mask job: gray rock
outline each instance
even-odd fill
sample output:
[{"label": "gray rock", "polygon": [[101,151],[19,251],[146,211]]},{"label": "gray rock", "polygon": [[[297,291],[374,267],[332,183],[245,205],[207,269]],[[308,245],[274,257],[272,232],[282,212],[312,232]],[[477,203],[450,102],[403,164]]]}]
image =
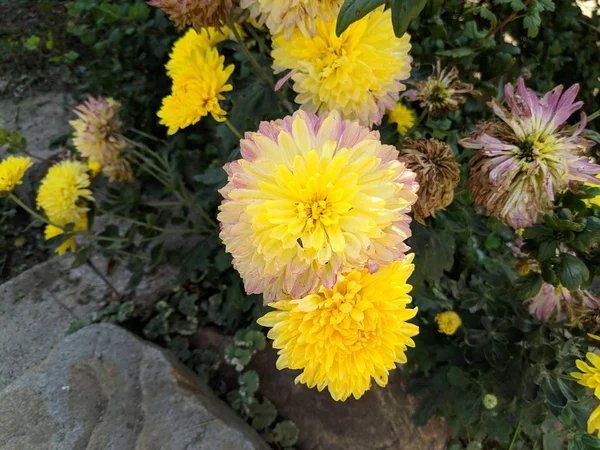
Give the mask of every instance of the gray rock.
[{"label": "gray rock", "polygon": [[[53,258],[30,269],[0,286],[0,390],[29,369],[44,360],[48,354],[63,338],[68,325],[74,321],[88,318],[90,314],[98,309],[103,302],[113,299],[113,294],[100,277],[85,265],[73,270],[69,269],[74,258],[69,255]],[[137,294],[142,296],[155,291],[166,285],[172,276],[171,268],[163,267],[154,274],[149,274],[138,287]],[[117,266],[107,277],[116,288],[124,292],[130,275],[123,267]],[[95,263],[99,270],[104,271],[105,263],[101,258],[95,258]]]},{"label": "gray rock", "polygon": [[57,346],[43,364],[30,371],[5,389],[0,396],[0,449],[5,450],[235,450],[265,450],[269,448],[251,428],[205,386],[201,385],[193,373],[183,366],[169,353],[141,340],[123,329],[113,325],[102,324],[89,326],[70,336]]},{"label": "gray rock", "polygon": [[[48,92],[35,95],[16,101],[10,98],[0,99],[0,128],[5,128],[11,131],[18,131],[27,139],[28,151],[39,158],[46,158],[54,153],[49,148],[50,141],[56,135],[67,132],[71,129],[67,121],[75,116],[71,113],[72,103],[64,92]],[[4,151],[0,147],[0,157],[5,157]]]}]

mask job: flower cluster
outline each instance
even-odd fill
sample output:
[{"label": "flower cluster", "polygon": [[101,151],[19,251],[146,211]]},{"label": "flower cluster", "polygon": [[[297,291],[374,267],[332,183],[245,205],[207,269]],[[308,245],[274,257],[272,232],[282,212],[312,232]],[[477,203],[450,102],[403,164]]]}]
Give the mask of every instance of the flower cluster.
[{"label": "flower cluster", "polygon": [[231,12],[234,6],[234,0],[150,0],[148,4],[162,9],[177,26],[181,29],[190,26],[200,31],[203,27],[216,27],[225,23],[227,14]]},{"label": "flower cluster", "polygon": [[168,134],[173,134],[179,130],[194,124],[209,114],[217,121],[224,121],[226,113],[222,108],[219,102],[225,99],[222,93],[232,91],[232,86],[227,82],[234,69],[233,65],[224,66],[224,60],[208,37],[209,30],[203,30],[199,33],[192,30],[185,34],[174,46],[167,67],[168,73],[173,81],[172,93],[163,99],[163,103],[158,115],[161,119],[160,123],[168,127]]},{"label": "flower cluster", "polygon": [[121,106],[118,102],[111,98],[89,97],[85,102],[77,106],[74,111],[79,118],[69,122],[74,129],[73,144],[82,156],[88,159],[95,171],[100,166],[103,173],[112,181],[131,181],[133,176],[129,162],[122,155],[127,145],[124,137],[121,133],[121,124],[118,118],[118,113]]},{"label": "flower cluster", "polygon": [[28,157],[16,157],[10,156],[0,162],[0,194],[4,193],[8,193],[14,190],[16,186],[22,184],[22,179],[25,173],[32,165],[31,159]]},{"label": "flower cluster", "polygon": [[296,27],[304,36],[315,36],[316,32],[316,19],[318,18],[327,22],[335,19],[343,0],[241,0],[241,6],[249,10],[251,17],[257,20],[260,25],[266,25],[271,34],[275,35],[283,32],[286,39],[290,40]]},{"label": "flower cluster", "polygon": [[325,20],[317,18],[315,36],[305,35],[297,28],[293,32],[290,40],[283,33],[273,37],[273,67],[276,73],[290,70],[297,102],[307,111],[317,113],[338,110],[344,119],[358,120],[365,126],[379,124],[385,111],[395,107],[399,94],[405,87],[401,82],[409,77],[411,58],[408,54],[411,48],[408,35],[398,38],[394,35],[390,11],[378,8],[359,21],[354,23],[338,37],[335,30],[337,20]]},{"label": "flower cluster", "polygon": [[[89,210],[87,202],[94,200],[90,188],[90,180],[87,165],[78,161],[67,160],[52,166],[45,177],[41,182],[37,197],[37,206],[43,210],[51,224],[46,226],[45,238],[49,239],[63,233],[66,226],[70,224],[74,225],[73,231],[87,230],[87,214]],[[57,248],[57,253],[62,254],[67,250],[73,250],[75,246],[74,237],[72,236]]]},{"label": "flower cluster", "polygon": [[[221,190],[224,200],[220,208],[221,237],[243,279],[247,293],[263,293],[266,301],[282,312],[273,312],[261,319],[261,323],[274,328],[269,335],[276,338],[275,346],[281,348],[279,366],[305,369],[299,381],[323,389],[326,385],[336,400],[360,396],[369,386],[371,376],[382,386],[387,382],[387,371],[405,360],[403,352],[417,331],[417,327],[404,323],[417,312],[404,309],[410,288],[406,281],[412,269],[404,240],[410,236],[408,211],[417,199],[415,176],[398,158],[397,149],[380,143],[378,133],[342,118],[338,112],[317,115],[299,111],[283,120],[261,123],[258,133],[248,133],[240,143],[242,158],[225,166],[230,182]],[[304,359],[295,356],[301,342],[307,345]],[[323,346],[323,340],[340,343],[337,347]],[[318,365],[314,356],[320,356],[324,365]]]},{"label": "flower cluster", "polygon": [[575,101],[579,88],[576,84],[564,92],[560,85],[540,98],[531,90],[527,88],[521,77],[516,91],[510,83],[505,86],[506,107],[502,107],[494,98],[490,104],[498,119],[483,123],[471,136],[460,141],[464,147],[479,150],[470,162],[471,174],[468,185],[473,192],[475,204],[484,207],[488,214],[499,218],[515,229],[530,226],[541,221],[544,215],[552,212],[555,194],[568,188],[571,183],[595,182],[600,166],[591,162],[586,155],[587,149],[594,144],[580,135],[587,122],[583,113],[578,127],[574,129],[565,124],[567,119],[584,104]]}]

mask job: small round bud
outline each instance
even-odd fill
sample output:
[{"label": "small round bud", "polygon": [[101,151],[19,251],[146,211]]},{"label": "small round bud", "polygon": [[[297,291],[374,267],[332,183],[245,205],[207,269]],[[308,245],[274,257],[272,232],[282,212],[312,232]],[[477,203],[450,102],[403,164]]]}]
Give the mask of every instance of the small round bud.
[{"label": "small round bud", "polygon": [[493,409],[497,406],[498,402],[498,400],[496,396],[492,394],[487,394],[482,398],[482,403],[485,408],[489,410]]}]

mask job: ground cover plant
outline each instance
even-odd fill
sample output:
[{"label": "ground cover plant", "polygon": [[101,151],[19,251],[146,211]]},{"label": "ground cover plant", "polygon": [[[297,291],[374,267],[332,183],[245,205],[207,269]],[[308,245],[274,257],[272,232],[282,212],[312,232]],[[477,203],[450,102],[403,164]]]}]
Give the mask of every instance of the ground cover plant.
[{"label": "ground cover plant", "polygon": [[[140,1],[78,0],[64,3],[67,13],[65,47],[51,57],[42,47],[39,54],[68,69],[78,103],[73,113],[71,141],[40,180],[30,180],[38,191],[32,204],[17,189],[32,163],[22,146],[10,146],[11,155],[0,163],[0,189],[5,203],[30,213],[43,228],[47,244],[59,254],[74,253],[74,265],[86,264],[95,252],[124,262],[133,274],[127,289],[132,292],[149,269],[166,262],[179,269],[174,288],[149,306],[127,298],[127,294],[90,320],[118,322],[171,349],[207,381],[276,448],[294,447],[299,430],[258,393],[258,373],[246,369],[253,355],[270,342],[279,352],[278,369],[299,371],[296,381],[340,401],[353,402],[370,389],[385,389],[390,371],[400,369],[412,377],[408,390],[422,399],[413,419],[420,425],[436,414],[445,418],[449,449],[600,449],[600,356],[600,189],[597,120],[600,115],[600,15],[594,3],[565,0],[345,0]],[[193,349],[188,338],[205,325],[235,337],[223,359],[238,371],[237,387],[224,386],[214,375],[220,356],[213,351]],[[114,219],[107,227],[93,226],[98,216]]]}]

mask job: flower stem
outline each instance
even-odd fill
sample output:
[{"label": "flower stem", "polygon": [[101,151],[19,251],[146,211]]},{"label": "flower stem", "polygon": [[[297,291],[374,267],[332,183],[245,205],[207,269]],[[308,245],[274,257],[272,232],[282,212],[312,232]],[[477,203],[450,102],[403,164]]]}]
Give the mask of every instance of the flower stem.
[{"label": "flower stem", "polygon": [[[490,37],[496,33],[498,31],[503,28],[511,22],[516,19],[517,15],[519,11],[514,10],[503,22],[502,22],[487,33],[485,37],[486,39]],[[526,10],[532,0],[527,0],[526,4],[524,9]]]},{"label": "flower stem", "polygon": [[521,421],[519,421],[516,428],[508,450],[513,450],[513,448],[517,441],[517,439],[519,435],[521,427]]},{"label": "flower stem", "polygon": [[588,122],[588,123],[594,120],[599,117],[600,117],[600,109],[596,111],[591,115],[587,118]]},{"label": "flower stem", "polygon": [[241,140],[243,137],[239,130],[227,119],[225,119],[224,123],[237,138]]},{"label": "flower stem", "polygon": [[121,296],[121,294],[107,278],[101,272],[92,262],[89,258],[86,262],[88,266],[92,269],[93,272],[101,278],[104,282],[117,296],[119,299]]},{"label": "flower stem", "polygon": [[34,211],[17,197],[16,195],[11,192],[9,195],[9,198],[28,213],[35,218],[40,221],[47,224],[51,224],[48,220],[39,214]]},{"label": "flower stem", "polygon": [[402,138],[403,139],[404,139],[410,135],[423,121],[427,115],[429,110],[425,109],[424,109],[413,126],[406,132]]},{"label": "flower stem", "polygon": [[[275,85],[273,77],[265,71],[254,57],[246,45],[239,33],[230,14],[227,18],[228,27],[232,30],[236,40],[244,54],[255,70],[263,80],[271,89],[275,90]],[[285,97],[281,91],[275,91],[278,97],[283,106],[287,109],[290,114],[294,111],[293,107]]]}]

